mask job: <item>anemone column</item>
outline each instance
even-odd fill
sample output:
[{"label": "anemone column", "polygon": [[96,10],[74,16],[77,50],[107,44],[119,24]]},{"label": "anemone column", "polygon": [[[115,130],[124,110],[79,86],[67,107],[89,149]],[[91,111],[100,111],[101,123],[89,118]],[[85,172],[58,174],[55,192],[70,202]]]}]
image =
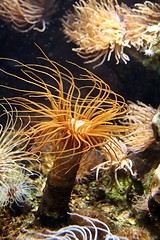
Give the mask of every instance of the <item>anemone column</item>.
[{"label": "anemone column", "polygon": [[64,158],[57,159],[54,163],[54,165],[52,169],[49,173],[47,177],[47,180],[46,185],[43,192],[43,195],[40,207],[39,206],[38,214],[43,224],[50,224],[59,222],[59,221],[67,219],[67,213],[69,210],[69,203],[72,189],[75,181],[76,175],[79,165],[79,159],[78,155],[74,155],[69,157],[68,156],[64,156]]}]

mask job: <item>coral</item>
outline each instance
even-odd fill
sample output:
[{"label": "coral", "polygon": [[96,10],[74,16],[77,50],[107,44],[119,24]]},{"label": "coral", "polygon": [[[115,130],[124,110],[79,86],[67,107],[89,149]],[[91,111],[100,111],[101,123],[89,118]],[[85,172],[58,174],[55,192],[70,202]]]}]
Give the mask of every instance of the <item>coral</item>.
[{"label": "coral", "polygon": [[[2,0],[0,3],[0,16],[3,20],[7,22],[11,22],[13,27],[17,30],[21,32],[27,32],[32,29],[42,32],[45,30],[45,13],[47,8],[50,8],[46,6],[50,4],[51,4],[51,2],[52,1],[52,6],[54,4],[54,0],[50,0],[51,1],[42,0]],[[41,21],[42,27],[37,26]]]},{"label": "coral", "polygon": [[133,8],[128,7],[126,4],[118,4],[117,0],[86,0],[88,1],[81,0],[73,5],[74,10],[65,16],[62,21],[65,33],[69,40],[74,42],[78,47],[72,50],[85,59],[88,59],[86,63],[94,62],[99,59],[102,58],[101,62],[95,66],[101,65],[106,59],[109,61],[113,52],[117,63],[121,60],[126,64],[130,57],[124,52],[124,48],[131,48],[132,46],[138,50],[144,51],[147,56],[157,51],[153,47],[155,41],[159,36],[160,26],[159,28],[160,13],[159,15],[160,6],[158,3],[154,3],[147,1],[143,4],[135,4]]},{"label": "coral", "polygon": [[[105,82],[86,69],[76,66],[81,69],[82,73],[80,78],[74,77],[71,72],[59,64],[51,60],[43,53],[44,57],[40,59],[46,64],[25,64],[15,61],[21,66],[24,77],[17,76],[11,73],[9,75],[29,84],[29,86],[37,86],[37,91],[18,89],[26,93],[31,97],[18,97],[12,98],[12,102],[22,107],[21,114],[22,115],[27,113],[31,115],[33,127],[27,132],[34,141],[33,151],[42,151],[47,146],[48,150],[53,154],[53,166],[48,176],[46,186],[44,190],[42,201],[39,211],[40,216],[46,221],[45,216],[54,218],[52,219],[64,218],[68,209],[68,204],[82,154],[92,149],[101,149],[118,145],[113,136],[119,136],[120,133],[128,131],[128,126],[115,124],[115,121],[121,119],[126,111],[126,104],[123,97],[113,92]],[[88,82],[86,86],[80,87],[78,83]],[[50,79],[51,83],[45,82],[45,78]],[[114,159],[107,163],[112,166]],[[115,163],[118,163],[118,155]],[[65,85],[68,90],[65,91]],[[34,100],[36,97],[39,101]]]}]

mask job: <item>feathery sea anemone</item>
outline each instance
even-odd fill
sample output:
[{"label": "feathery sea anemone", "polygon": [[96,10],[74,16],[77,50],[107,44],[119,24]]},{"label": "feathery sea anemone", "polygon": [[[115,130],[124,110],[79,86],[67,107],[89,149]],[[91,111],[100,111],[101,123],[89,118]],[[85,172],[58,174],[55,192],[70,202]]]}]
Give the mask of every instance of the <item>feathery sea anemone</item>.
[{"label": "feathery sea anemone", "polygon": [[43,0],[2,0],[0,3],[0,16],[4,21],[12,23],[12,26],[17,30],[21,32],[27,32],[32,29],[42,32],[45,30],[45,17],[46,11],[51,11],[51,5],[53,9],[53,7],[55,0],[47,0],[49,1]]},{"label": "feathery sea anemone", "polygon": [[73,12],[68,12],[62,20],[64,32],[68,38],[68,40],[74,42],[78,47],[72,49],[83,58],[87,59],[86,63],[90,63],[102,59],[96,66],[101,65],[106,59],[109,61],[113,52],[117,63],[121,60],[126,64],[130,57],[124,52],[124,48],[131,48],[132,46],[139,50],[146,52],[152,52],[152,44],[159,35],[160,29],[159,25],[160,15],[159,11],[160,7],[159,3],[154,3],[147,1],[143,4],[135,4],[133,9],[124,4],[119,5],[117,0],[86,0],[88,1],[81,0],[73,5]]},{"label": "feathery sea anemone", "polygon": [[[34,141],[33,151],[39,151],[43,152],[46,149],[53,154],[53,165],[48,175],[47,181],[44,190],[41,205],[39,209],[39,215],[42,220],[48,218],[56,220],[65,218],[69,209],[68,205],[71,193],[82,156],[83,154],[92,149],[104,149],[109,155],[110,151],[107,147],[111,142],[118,147],[118,142],[113,138],[123,132],[128,131],[128,126],[119,125],[117,120],[122,118],[127,109],[127,105],[122,97],[111,90],[107,84],[88,70],[73,64],[77,69],[81,70],[82,74],[79,78],[72,75],[69,70],[57,63],[51,60],[43,53],[44,57],[40,58],[45,64],[25,64],[15,61],[22,69],[24,76],[17,76],[11,73],[6,73],[32,86],[37,87],[37,91],[33,90],[15,89],[17,91],[24,92],[26,97],[15,97],[11,99],[12,103],[19,105],[22,109],[20,111],[20,115],[25,117],[26,113],[31,115],[31,121],[33,126],[27,132]],[[110,159],[107,164],[112,166],[114,159]]]}]

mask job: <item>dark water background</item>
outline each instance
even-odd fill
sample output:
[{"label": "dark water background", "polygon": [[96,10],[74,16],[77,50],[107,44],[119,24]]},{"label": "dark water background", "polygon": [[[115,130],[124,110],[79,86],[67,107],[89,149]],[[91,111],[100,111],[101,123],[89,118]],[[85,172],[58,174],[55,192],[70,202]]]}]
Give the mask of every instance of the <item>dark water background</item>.
[{"label": "dark water background", "polygon": [[[76,46],[72,43],[67,43],[67,40],[62,30],[61,18],[65,15],[68,10],[72,8],[72,4],[76,1],[70,0],[59,0],[58,6],[52,14],[48,23],[46,30],[42,33],[32,30],[27,33],[21,33],[14,30],[11,25],[4,22],[5,21],[0,20],[0,57],[6,57],[15,59],[25,63],[37,63],[36,56],[42,56],[42,53],[37,48],[34,43],[37,43],[49,57],[65,66],[78,76],[79,73],[77,67],[76,69],[67,63],[66,60],[74,62],[81,66],[85,67],[93,72],[109,84],[112,90],[122,95],[127,100],[135,101],[139,100],[151,105],[154,107],[158,107],[159,103],[160,89],[160,79],[158,73],[152,68],[145,68],[140,61],[131,56],[130,57],[130,62],[126,65],[122,62],[117,66],[114,57],[114,53],[110,62],[106,62],[102,65],[94,69],[93,68],[94,64],[84,64],[82,59],[73,52],[72,48]],[[8,76],[0,71],[0,84],[16,87],[20,85],[23,88],[29,88],[22,81],[20,82],[16,79]],[[15,74],[20,72],[12,61],[8,61],[0,60],[0,68],[4,69]],[[11,96],[15,96],[17,93],[8,89],[0,88],[0,98]],[[131,5],[137,1],[124,0],[125,3]],[[143,2],[142,0],[137,2]],[[127,49],[125,51],[127,54]]]}]

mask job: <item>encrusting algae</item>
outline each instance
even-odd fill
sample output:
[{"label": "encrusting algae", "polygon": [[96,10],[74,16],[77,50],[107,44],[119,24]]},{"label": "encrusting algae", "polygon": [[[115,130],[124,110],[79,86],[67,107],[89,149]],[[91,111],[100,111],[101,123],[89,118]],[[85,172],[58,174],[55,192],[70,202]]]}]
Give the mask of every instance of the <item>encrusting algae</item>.
[{"label": "encrusting algae", "polygon": [[[48,175],[46,185],[44,189],[42,200],[38,213],[39,218],[44,222],[49,221],[54,222],[66,218],[69,210],[68,203],[82,156],[88,151],[93,149],[96,155],[96,149],[104,150],[110,154],[110,150],[114,144],[117,148],[121,149],[114,137],[129,130],[131,127],[119,125],[117,120],[123,118],[127,109],[127,105],[121,96],[113,92],[107,84],[88,70],[75,65],[74,66],[82,71],[80,78],[74,77],[69,70],[57,63],[51,60],[43,53],[44,57],[40,58],[45,64],[25,64],[15,61],[15,63],[21,66],[24,77],[17,76],[8,72],[7,74],[20,80],[27,83],[32,86],[37,87],[37,91],[18,89],[14,90],[26,93],[25,97],[15,97],[9,100],[13,103],[21,107],[20,115],[25,117],[26,113],[31,116],[32,127],[27,132],[34,141],[33,150],[35,152],[39,151],[44,152],[46,147],[53,155],[53,165]],[[117,155],[116,160],[117,166],[122,164]],[[110,167],[114,162],[112,158],[107,162]],[[88,83],[85,87],[78,86],[78,83]],[[50,79],[50,83],[46,83],[45,79]]]}]

